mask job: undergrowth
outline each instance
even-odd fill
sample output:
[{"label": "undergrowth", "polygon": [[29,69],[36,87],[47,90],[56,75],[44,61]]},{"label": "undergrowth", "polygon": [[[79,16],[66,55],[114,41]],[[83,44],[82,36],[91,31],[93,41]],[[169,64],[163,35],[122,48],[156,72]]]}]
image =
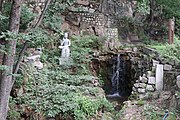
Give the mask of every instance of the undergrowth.
[{"label": "undergrowth", "polygon": [[[21,76],[23,76],[16,80],[15,86],[19,89],[21,88],[23,83],[24,93],[13,99],[13,103],[17,104],[21,106],[21,108],[25,108],[27,106],[31,110],[38,114],[42,113],[46,117],[55,117],[60,114],[65,119],[69,116],[76,120],[86,120],[96,116],[101,109],[108,111],[113,111],[113,107],[109,101],[107,101],[104,95],[100,95],[98,87],[94,87],[92,83],[94,76],[91,75],[89,68],[89,63],[92,57],[92,49],[97,49],[99,44],[98,37],[92,36],[86,36],[84,37],[74,37],[71,39],[72,43],[71,50],[71,57],[74,63],[70,65],[59,65],[60,52],[58,48],[51,51],[45,50],[42,55],[41,60],[45,65],[44,70],[39,71],[26,65],[21,70]],[[9,119],[14,112],[19,114],[23,114],[16,111],[10,110]],[[32,46],[39,45],[37,40],[37,43]]]}]

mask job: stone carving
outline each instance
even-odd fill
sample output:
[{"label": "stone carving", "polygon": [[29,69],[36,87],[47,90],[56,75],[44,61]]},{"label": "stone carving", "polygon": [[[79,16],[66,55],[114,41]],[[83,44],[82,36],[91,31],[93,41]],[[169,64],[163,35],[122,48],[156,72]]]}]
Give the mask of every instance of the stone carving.
[{"label": "stone carving", "polygon": [[43,69],[43,64],[40,60],[40,58],[42,53],[42,49],[41,48],[37,48],[36,51],[35,50],[33,54],[32,54],[23,61],[25,61],[29,63],[34,67],[38,69],[38,70]]},{"label": "stone carving", "polygon": [[161,90],[159,91],[163,90],[163,65],[161,64],[157,64],[156,69],[156,90]]},{"label": "stone carving", "polygon": [[70,40],[68,39],[68,35],[67,31],[64,35],[63,40],[61,43],[61,47],[60,45],[59,48],[62,49],[61,54],[61,58],[68,58],[70,55],[70,48],[69,47],[71,44]]}]

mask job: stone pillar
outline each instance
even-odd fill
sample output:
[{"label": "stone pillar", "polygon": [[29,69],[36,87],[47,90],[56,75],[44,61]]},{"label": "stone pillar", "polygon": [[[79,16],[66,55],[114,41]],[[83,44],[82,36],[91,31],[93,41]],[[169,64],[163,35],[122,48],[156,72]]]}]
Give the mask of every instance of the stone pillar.
[{"label": "stone pillar", "polygon": [[160,90],[159,91],[163,90],[163,65],[161,64],[157,64],[156,69],[156,90]]},{"label": "stone pillar", "polygon": [[168,25],[169,23],[168,28],[168,33],[169,35],[168,36],[169,40],[169,44],[173,44],[174,42],[174,32],[175,22],[175,18],[171,19],[169,19],[169,21]]}]

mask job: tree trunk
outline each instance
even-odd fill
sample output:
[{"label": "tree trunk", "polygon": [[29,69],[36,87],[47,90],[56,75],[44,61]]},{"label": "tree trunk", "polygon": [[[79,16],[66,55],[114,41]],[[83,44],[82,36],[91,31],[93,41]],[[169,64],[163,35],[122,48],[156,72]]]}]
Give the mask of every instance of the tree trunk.
[{"label": "tree trunk", "polygon": [[36,24],[34,27],[35,28],[37,28],[41,23],[45,13],[51,1],[52,0],[47,0],[45,4],[44,8]]},{"label": "tree trunk", "polygon": [[[19,69],[20,64],[22,60],[23,55],[25,51],[27,48],[29,41],[26,41],[24,44],[24,45],[21,51],[20,51],[18,59],[14,69],[14,74],[18,74],[17,73]],[[36,28],[40,25],[46,11],[51,1],[52,0],[47,0],[45,4],[45,6],[42,13],[41,14],[36,24],[34,24],[36,25],[32,27],[35,28]],[[13,77],[12,85],[12,87],[15,81],[15,77]],[[29,29],[31,29],[30,27]]]},{"label": "tree trunk", "polygon": [[154,0],[150,0],[150,24],[151,26],[154,20],[154,11],[155,1]]},{"label": "tree trunk", "polygon": [[0,0],[0,13],[2,11],[3,3],[4,0]]},{"label": "tree trunk", "polygon": [[[12,89],[12,80],[13,68],[14,60],[16,49],[16,45],[17,41],[15,40],[7,40],[6,43],[6,47],[8,51],[8,53],[4,55],[4,58],[3,65],[6,65],[8,68],[2,72],[2,78],[0,80],[0,119],[2,120],[6,120],[8,109],[9,98],[11,89]],[[9,25],[9,29],[11,32],[18,33],[19,31],[20,18],[21,8],[21,0],[13,0],[11,12]]]}]

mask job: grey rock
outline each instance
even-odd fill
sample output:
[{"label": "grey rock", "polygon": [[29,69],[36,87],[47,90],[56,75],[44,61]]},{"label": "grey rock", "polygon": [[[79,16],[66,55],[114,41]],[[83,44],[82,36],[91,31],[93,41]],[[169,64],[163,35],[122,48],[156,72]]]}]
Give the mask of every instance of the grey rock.
[{"label": "grey rock", "polygon": [[138,90],[138,93],[145,93],[147,91],[143,88],[138,88],[137,92]]},{"label": "grey rock", "polygon": [[180,75],[179,75],[175,78],[177,79],[176,83],[179,89],[180,89]]},{"label": "grey rock", "polygon": [[147,85],[146,88],[147,91],[153,91],[151,92],[155,91],[155,87],[154,89],[153,85]]},{"label": "grey rock", "polygon": [[164,70],[168,70],[168,71],[172,69],[172,65],[166,64],[164,66]]},{"label": "grey rock", "polygon": [[134,85],[135,88],[138,88],[139,86],[138,82],[137,84],[136,82]]},{"label": "grey rock", "polygon": [[89,13],[94,13],[95,11],[95,9],[90,8],[89,11]]},{"label": "grey rock", "polygon": [[147,83],[148,81],[149,80],[145,77],[142,77],[140,81],[140,82]]},{"label": "grey rock", "polygon": [[134,87],[139,88],[146,88],[146,84],[144,83],[136,83],[135,82]]},{"label": "grey rock", "polygon": [[151,77],[152,75],[152,71],[147,71],[147,77]]},{"label": "grey rock", "polygon": [[154,92],[152,96],[154,100],[155,99],[158,99],[160,95],[160,92],[156,91],[157,92]]},{"label": "grey rock", "polygon": [[135,92],[137,92],[137,89],[134,87],[131,89]]},{"label": "grey rock", "polygon": [[153,66],[157,66],[155,65],[159,64],[159,61],[155,60],[151,60],[153,61]]},{"label": "grey rock", "polygon": [[138,51],[138,48],[137,47],[133,47],[133,51],[136,52]]},{"label": "grey rock", "polygon": [[147,99],[147,96],[143,94],[140,94],[138,95],[139,99],[144,99],[142,100]]},{"label": "grey rock", "polygon": [[148,84],[156,85],[154,84],[156,84],[156,80],[155,77],[148,77]]}]

